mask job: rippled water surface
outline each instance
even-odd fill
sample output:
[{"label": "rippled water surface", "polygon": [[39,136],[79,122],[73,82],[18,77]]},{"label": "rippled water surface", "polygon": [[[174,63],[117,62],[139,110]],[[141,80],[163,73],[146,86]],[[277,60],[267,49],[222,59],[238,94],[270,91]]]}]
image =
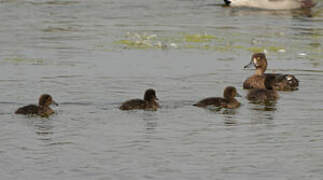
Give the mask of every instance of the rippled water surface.
[{"label": "rippled water surface", "polygon": [[[322,0],[312,12],[268,11],[225,8],[220,6],[221,0],[46,0],[0,0],[0,169],[1,179],[193,179],[323,179],[323,106],[322,101],[323,73],[323,15]],[[215,111],[190,106],[196,101],[209,96],[221,96],[225,86],[232,85],[244,96],[248,92],[242,89],[242,82],[254,72],[241,68],[250,61],[251,53],[265,50],[269,63],[268,72],[293,73],[300,81],[300,90],[292,92],[280,92],[280,99],[276,104],[268,106],[251,104],[244,97],[237,99],[243,104],[239,109]],[[60,105],[56,108],[57,114],[49,118],[25,117],[12,113],[20,106],[36,102],[41,93],[50,93]],[[122,102],[130,98],[141,98],[146,88],[155,88],[162,107],[157,112],[143,111],[124,112],[117,109]]]}]

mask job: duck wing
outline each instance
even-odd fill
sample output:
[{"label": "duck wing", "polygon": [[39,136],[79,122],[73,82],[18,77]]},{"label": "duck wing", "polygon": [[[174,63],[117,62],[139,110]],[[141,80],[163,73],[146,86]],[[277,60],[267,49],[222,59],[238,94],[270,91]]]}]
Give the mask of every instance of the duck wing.
[{"label": "duck wing", "polygon": [[15,114],[37,114],[39,109],[40,108],[36,105],[30,104],[32,105],[28,105],[20,108],[16,110]]},{"label": "duck wing", "polygon": [[119,109],[124,110],[142,109],[145,109],[147,106],[147,102],[141,99],[131,99],[133,100],[129,100],[125,102],[121,105]]},{"label": "duck wing", "polygon": [[261,75],[254,75],[250,77],[244,81],[243,86],[244,89],[253,89],[260,88],[258,89],[265,88],[264,84],[265,78],[265,76]]},{"label": "duck wing", "polygon": [[206,98],[194,104],[193,106],[202,107],[204,107],[212,105],[217,107],[221,107],[225,105],[225,101],[226,102],[224,98],[216,97],[208,97],[210,98]]},{"label": "duck wing", "polygon": [[286,91],[297,90],[297,89],[299,85],[299,81],[294,75],[288,74],[279,74],[269,73],[264,75],[266,75],[266,77],[270,77],[272,80],[271,84],[274,89],[279,90]]}]

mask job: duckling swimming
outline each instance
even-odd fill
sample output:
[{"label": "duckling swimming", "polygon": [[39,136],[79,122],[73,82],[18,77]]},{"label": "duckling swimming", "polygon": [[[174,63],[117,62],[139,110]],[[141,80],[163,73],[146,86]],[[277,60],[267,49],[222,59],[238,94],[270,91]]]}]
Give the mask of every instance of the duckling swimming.
[{"label": "duckling swimming", "polygon": [[38,106],[33,104],[22,107],[16,110],[15,114],[32,115],[38,115],[42,117],[47,117],[55,112],[49,107],[51,104],[58,105],[49,94],[44,94],[40,96],[39,100],[39,104]]},{"label": "duckling swimming", "polygon": [[249,90],[248,94],[247,95],[247,99],[254,102],[260,103],[264,103],[270,101],[274,101],[278,99],[279,97],[279,95],[275,89],[274,90],[272,86],[273,78],[275,77],[271,76],[267,76],[265,80],[265,89],[253,89]]},{"label": "duckling swimming", "polygon": [[133,110],[138,109],[147,110],[151,110],[155,111],[160,107],[158,103],[158,102],[155,101],[159,99],[157,98],[156,94],[156,91],[153,89],[149,89],[145,91],[144,97],[143,101],[142,99],[132,99],[125,102],[121,105],[119,109],[122,110]]},{"label": "duckling swimming", "polygon": [[247,68],[251,66],[255,66],[256,68],[255,74],[250,77],[244,81],[243,86],[244,89],[266,89],[265,84],[264,82],[266,77],[273,77],[268,79],[272,80],[271,84],[273,89],[285,91],[297,90],[298,89],[299,81],[294,75],[288,74],[267,73],[263,73],[266,71],[267,67],[267,61],[266,57],[264,53],[256,53],[252,55],[251,62],[243,68]]},{"label": "duckling swimming", "polygon": [[229,86],[225,88],[223,96],[224,96],[224,98],[220,97],[212,97],[206,98],[200,101],[193,105],[193,106],[202,107],[213,106],[227,108],[232,109],[237,108],[241,105],[240,104],[235,98],[236,97],[240,97],[242,96],[238,94],[235,87]]},{"label": "duckling swimming", "polygon": [[308,9],[313,7],[317,4],[312,0],[224,0],[224,1],[227,6],[238,7],[244,7],[255,8],[273,10],[283,10],[302,9]]}]

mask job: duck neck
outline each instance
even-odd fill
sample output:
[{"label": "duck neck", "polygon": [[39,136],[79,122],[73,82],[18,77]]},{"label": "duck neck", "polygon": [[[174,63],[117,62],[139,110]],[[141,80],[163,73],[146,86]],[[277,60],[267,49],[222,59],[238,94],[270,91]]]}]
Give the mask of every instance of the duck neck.
[{"label": "duck neck", "polygon": [[237,101],[233,96],[230,100],[229,98],[230,102],[236,102]]},{"label": "duck neck", "polygon": [[225,96],[224,98],[228,101],[230,102],[235,101],[235,98],[230,96]]},{"label": "duck neck", "polygon": [[145,100],[145,101],[151,104],[156,104],[157,103],[155,99],[149,99]]},{"label": "duck neck", "polygon": [[44,110],[50,109],[49,106],[43,105],[39,105],[39,109]]},{"label": "duck neck", "polygon": [[147,102],[154,102],[154,99],[150,98],[145,98],[143,99]]},{"label": "duck neck", "polygon": [[255,73],[255,75],[263,75],[266,69],[261,67],[257,67]]}]

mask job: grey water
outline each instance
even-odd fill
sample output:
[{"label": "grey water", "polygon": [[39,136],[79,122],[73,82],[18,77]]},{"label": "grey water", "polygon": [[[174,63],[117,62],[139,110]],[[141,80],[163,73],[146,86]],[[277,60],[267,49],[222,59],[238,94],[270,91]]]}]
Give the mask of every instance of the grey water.
[{"label": "grey water", "polygon": [[[241,8],[224,8],[221,0],[6,0],[0,0],[0,169],[1,179],[167,179],[246,179],[250,180],[267,179],[287,180],[292,179],[323,179],[323,80],[323,15],[322,0],[311,12],[295,11],[269,11]],[[300,81],[299,91],[280,92],[280,99],[273,105],[251,104],[243,97],[238,99],[243,104],[239,109],[214,111],[192,107],[194,102],[209,96],[222,96],[225,86],[235,86],[244,97],[248,93],[242,87],[242,82],[254,72],[243,68],[250,60],[252,52],[265,51],[269,62],[268,72],[293,73]],[[36,102],[42,93],[49,93],[60,105],[54,108],[57,113],[49,118],[27,117],[13,114],[18,107]],[[141,98],[147,88],[155,88],[162,107],[157,111],[119,111],[118,106],[124,101],[131,98]]]}]

